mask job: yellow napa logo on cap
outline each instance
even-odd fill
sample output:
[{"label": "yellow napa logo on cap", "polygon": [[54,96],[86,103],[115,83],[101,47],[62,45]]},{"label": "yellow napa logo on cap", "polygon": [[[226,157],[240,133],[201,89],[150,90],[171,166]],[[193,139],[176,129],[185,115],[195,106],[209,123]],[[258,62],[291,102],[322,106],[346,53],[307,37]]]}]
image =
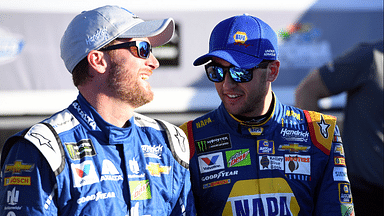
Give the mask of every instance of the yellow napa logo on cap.
[{"label": "yellow napa logo on cap", "polygon": [[243,32],[237,31],[233,37],[234,37],[235,42],[244,44],[247,40],[247,36],[245,32]]}]

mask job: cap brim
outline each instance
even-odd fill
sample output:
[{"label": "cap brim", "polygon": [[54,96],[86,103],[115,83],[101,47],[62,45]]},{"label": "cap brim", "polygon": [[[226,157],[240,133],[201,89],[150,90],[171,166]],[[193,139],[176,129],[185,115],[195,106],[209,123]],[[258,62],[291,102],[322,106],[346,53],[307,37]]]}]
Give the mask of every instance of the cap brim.
[{"label": "cap brim", "polygon": [[216,50],[202,56],[196,59],[193,64],[194,66],[198,66],[206,63],[214,57],[220,58],[224,60],[237,67],[239,67],[245,69],[249,69],[254,67],[258,65],[263,59],[248,55],[237,51],[231,50]]},{"label": "cap brim", "polygon": [[148,37],[150,41],[152,46],[155,47],[160,46],[168,42],[172,39],[174,33],[175,25],[174,20],[171,18],[167,18],[169,19],[157,20],[145,21],[138,24],[132,27],[127,31],[118,36],[118,38],[137,38]]}]

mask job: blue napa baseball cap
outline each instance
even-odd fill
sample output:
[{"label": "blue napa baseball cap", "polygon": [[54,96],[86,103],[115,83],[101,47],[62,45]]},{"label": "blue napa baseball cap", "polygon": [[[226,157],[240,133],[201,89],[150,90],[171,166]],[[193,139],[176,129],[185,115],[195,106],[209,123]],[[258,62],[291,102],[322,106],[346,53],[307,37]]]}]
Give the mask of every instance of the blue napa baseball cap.
[{"label": "blue napa baseball cap", "polygon": [[122,7],[109,5],[86,11],[84,11],[72,20],[65,31],[60,43],[61,55],[67,69],[71,74],[75,67],[82,59],[86,57],[91,50],[98,50],[112,41],[118,38],[137,38],[148,37],[152,47],[160,46],[170,41],[174,33],[175,26],[174,21],[172,18],[157,20],[144,21],[133,13]]},{"label": "blue napa baseball cap", "polygon": [[193,64],[195,66],[201,65],[206,63],[214,57],[220,58],[228,62],[237,67],[248,69],[255,67],[263,60],[277,60],[278,54],[278,47],[277,36],[270,26],[260,19],[250,15],[245,14],[243,15],[235,16],[224,20],[217,24],[211,33],[209,45],[209,53],[206,54],[196,59]]}]

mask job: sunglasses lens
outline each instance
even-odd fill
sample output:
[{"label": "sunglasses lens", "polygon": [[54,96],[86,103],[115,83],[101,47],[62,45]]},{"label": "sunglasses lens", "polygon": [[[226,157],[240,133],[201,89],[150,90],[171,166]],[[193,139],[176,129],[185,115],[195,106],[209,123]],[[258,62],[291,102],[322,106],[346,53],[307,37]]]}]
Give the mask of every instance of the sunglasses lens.
[{"label": "sunglasses lens", "polygon": [[138,44],[138,55],[143,58],[148,58],[150,54],[151,50],[151,45],[147,42],[143,41]]},{"label": "sunglasses lens", "polygon": [[231,67],[233,68],[229,68],[230,73],[232,78],[235,82],[239,82],[239,83],[243,82],[247,82],[251,80],[252,78],[252,72],[251,70],[247,70],[235,67]]},{"label": "sunglasses lens", "polygon": [[224,72],[223,68],[216,66],[211,65],[206,67],[206,72],[209,79],[210,80],[214,82],[219,82],[223,81],[224,73]]}]

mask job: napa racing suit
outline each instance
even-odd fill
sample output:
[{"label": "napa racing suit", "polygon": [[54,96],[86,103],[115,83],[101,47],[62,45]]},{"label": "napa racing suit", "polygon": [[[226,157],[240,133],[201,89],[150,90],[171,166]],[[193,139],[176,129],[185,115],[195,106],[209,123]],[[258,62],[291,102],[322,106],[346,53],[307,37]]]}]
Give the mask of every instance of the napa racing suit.
[{"label": "napa racing suit", "polygon": [[343,147],[335,117],[315,112],[304,111],[294,107],[281,104],[275,96],[270,108],[272,114],[263,121],[258,123],[241,121],[227,112],[223,104],[213,111],[192,121],[187,122],[180,127],[185,131],[189,139],[191,156],[190,167],[194,197],[198,215],[231,215],[235,216],[256,215],[299,215],[303,216],[314,215],[349,215],[353,213],[353,203],[344,155]]},{"label": "napa racing suit", "polygon": [[12,137],[6,142],[2,152],[1,162],[0,215],[123,215],[139,216],[146,215],[158,216],[169,215],[195,215],[194,204],[190,181],[190,174],[188,169],[189,151],[187,140],[181,129],[166,122],[152,119],[136,113],[126,124],[124,128],[120,128],[105,122],[83,97],[79,94],[78,98],[66,109]]}]

